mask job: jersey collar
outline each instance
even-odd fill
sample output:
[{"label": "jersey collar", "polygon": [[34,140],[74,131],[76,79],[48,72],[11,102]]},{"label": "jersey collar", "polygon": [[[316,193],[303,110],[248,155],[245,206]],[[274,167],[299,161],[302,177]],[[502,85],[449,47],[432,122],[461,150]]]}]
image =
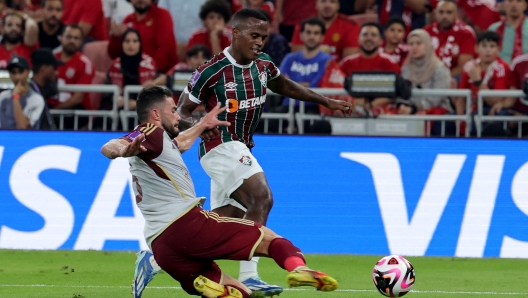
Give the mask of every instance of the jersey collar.
[{"label": "jersey collar", "polygon": [[228,47],[223,50],[224,55],[228,58],[228,59],[231,63],[232,64],[238,67],[243,68],[249,68],[253,65],[254,61],[253,60],[250,64],[244,65],[238,64],[236,61],[229,52],[228,49],[230,47]]}]

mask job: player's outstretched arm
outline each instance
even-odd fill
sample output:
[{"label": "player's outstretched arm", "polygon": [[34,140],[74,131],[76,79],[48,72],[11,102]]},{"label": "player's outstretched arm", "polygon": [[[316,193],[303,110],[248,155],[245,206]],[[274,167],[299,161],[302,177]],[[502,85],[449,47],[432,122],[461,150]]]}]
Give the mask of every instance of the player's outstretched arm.
[{"label": "player's outstretched arm", "polygon": [[141,144],[145,137],[143,134],[142,134],[137,137],[130,143],[124,140],[120,139],[114,139],[103,145],[101,149],[101,153],[105,156],[110,159],[114,159],[118,157],[128,157],[135,156],[143,152],[145,152],[148,150]]},{"label": "player's outstretched arm", "polygon": [[200,119],[196,118],[192,115],[193,111],[198,107],[198,104],[194,102],[189,99],[189,93],[183,91],[179,98],[177,106],[177,111],[181,118],[179,125],[182,130],[188,129],[188,128],[192,127],[198,123]]},{"label": "player's outstretched arm", "polygon": [[196,139],[202,135],[204,131],[209,131],[218,127],[219,126],[230,126],[231,124],[226,121],[221,121],[217,119],[218,114],[222,113],[226,110],[227,106],[220,108],[220,104],[219,102],[215,108],[214,108],[202,118],[198,122],[197,124],[190,128],[180,133],[175,139],[178,145],[178,148],[182,153],[188,150],[194,143]]},{"label": "player's outstretched arm", "polygon": [[351,110],[353,106],[349,102],[331,99],[314,92],[307,88],[287,78],[281,74],[276,78],[272,80],[267,83],[268,88],[274,92],[288,97],[307,102],[310,102],[322,105],[329,109],[336,110],[347,111]]}]

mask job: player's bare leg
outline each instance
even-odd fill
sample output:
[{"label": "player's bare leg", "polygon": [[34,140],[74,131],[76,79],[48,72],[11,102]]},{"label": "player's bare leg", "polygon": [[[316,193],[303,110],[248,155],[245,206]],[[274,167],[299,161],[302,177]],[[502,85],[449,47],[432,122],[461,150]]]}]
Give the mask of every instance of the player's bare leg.
[{"label": "player's bare leg", "polygon": [[[229,205],[214,209],[213,211],[224,216],[248,219],[265,225],[273,203],[272,195],[264,173],[260,172],[244,180],[241,186],[231,194],[231,197],[248,209],[244,211],[235,206]],[[254,291],[260,291],[267,296],[279,295],[283,289],[278,286],[268,284],[261,280],[258,274],[257,268],[259,259],[257,256],[248,261],[241,261],[240,265],[239,280],[243,282]]]}]

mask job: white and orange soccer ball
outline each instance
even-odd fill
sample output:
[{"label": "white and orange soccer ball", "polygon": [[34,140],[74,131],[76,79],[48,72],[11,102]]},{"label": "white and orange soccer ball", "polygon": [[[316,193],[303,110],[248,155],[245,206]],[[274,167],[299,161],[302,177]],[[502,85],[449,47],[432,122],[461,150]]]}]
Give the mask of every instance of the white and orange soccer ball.
[{"label": "white and orange soccer ball", "polygon": [[415,282],[415,273],[414,268],[408,260],[401,256],[397,255],[391,255],[383,258],[376,263],[372,272],[373,283],[378,291],[385,296],[390,297],[401,297],[408,293],[412,288]]}]

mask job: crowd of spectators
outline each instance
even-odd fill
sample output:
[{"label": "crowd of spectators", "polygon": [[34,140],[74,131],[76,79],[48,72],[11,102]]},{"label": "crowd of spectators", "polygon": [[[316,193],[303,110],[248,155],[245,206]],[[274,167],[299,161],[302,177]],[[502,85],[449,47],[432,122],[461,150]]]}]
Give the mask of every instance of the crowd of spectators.
[{"label": "crowd of spectators", "polygon": [[[433,89],[459,88],[472,90],[471,113],[476,113],[477,92],[484,89],[523,89],[528,75],[528,39],[527,0],[247,0],[97,0],[89,1],[67,0],[0,0],[1,25],[0,68],[7,71],[15,88],[0,94],[0,129],[53,128],[55,124],[49,109],[111,109],[114,98],[104,95],[98,98],[82,92],[58,92],[58,85],[103,83],[117,85],[121,91],[118,108],[135,109],[134,94],[124,103],[123,88],[128,85],[174,85],[174,73],[191,72],[231,43],[231,15],[245,7],[259,10],[270,20],[269,34],[264,48],[284,75],[308,87],[341,87],[343,82],[337,80],[358,71],[393,72],[408,80],[414,88]],[[356,103],[356,114],[466,114],[466,99],[440,96],[412,96],[409,100],[398,98],[342,98]],[[523,98],[485,98],[484,113],[491,115],[528,115],[528,101]],[[280,100],[267,110],[283,112],[288,109],[290,98]],[[316,114],[329,112],[315,105],[306,105],[306,112]],[[95,60],[93,53],[110,57],[105,61]],[[501,133],[507,134],[516,129],[511,125]],[[65,123],[64,128],[72,128],[73,123]]]}]

